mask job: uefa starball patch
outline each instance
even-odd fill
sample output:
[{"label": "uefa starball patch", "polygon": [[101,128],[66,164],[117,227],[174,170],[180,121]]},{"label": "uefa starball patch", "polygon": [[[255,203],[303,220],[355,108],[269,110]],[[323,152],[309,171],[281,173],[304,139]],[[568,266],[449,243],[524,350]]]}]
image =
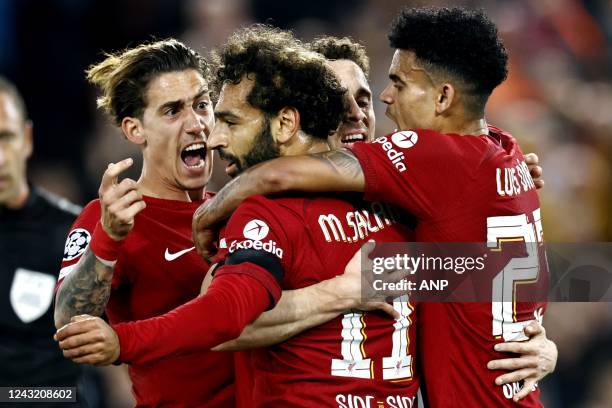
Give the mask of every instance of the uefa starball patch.
[{"label": "uefa starball patch", "polygon": [[80,256],[84,252],[88,245],[91,239],[90,233],[86,230],[81,228],[77,228],[70,232],[70,233],[66,240],[63,258],[63,261],[69,261],[74,259]]}]

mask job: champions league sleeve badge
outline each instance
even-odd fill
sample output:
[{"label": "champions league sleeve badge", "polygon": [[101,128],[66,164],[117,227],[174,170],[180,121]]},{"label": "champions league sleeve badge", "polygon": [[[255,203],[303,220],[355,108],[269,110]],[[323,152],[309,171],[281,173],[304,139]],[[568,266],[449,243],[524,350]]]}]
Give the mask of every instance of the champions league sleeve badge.
[{"label": "champions league sleeve badge", "polygon": [[78,228],[71,231],[66,241],[64,250],[63,261],[69,261],[79,257],[83,253],[87,247],[91,239],[90,233],[86,229]]}]

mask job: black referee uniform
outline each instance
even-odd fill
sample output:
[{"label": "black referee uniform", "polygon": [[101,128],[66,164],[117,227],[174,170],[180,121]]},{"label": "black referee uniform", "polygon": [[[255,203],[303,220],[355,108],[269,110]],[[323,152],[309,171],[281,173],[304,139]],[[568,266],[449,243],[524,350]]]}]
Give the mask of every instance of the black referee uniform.
[{"label": "black referee uniform", "polygon": [[[0,386],[18,386],[22,387],[45,386],[76,386],[80,370],[78,366],[62,356],[61,351],[52,337],[55,331],[53,313],[53,299],[67,232],[79,212],[80,208],[43,190],[32,187],[25,206],[16,210],[0,207]],[[53,406],[48,403],[19,403],[14,406]],[[57,402],[57,406],[67,407],[76,405]]]}]

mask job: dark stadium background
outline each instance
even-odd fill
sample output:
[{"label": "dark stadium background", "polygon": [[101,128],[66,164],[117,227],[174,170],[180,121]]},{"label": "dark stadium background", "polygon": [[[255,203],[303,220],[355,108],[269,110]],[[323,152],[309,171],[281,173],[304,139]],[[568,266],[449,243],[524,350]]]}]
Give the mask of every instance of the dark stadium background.
[{"label": "dark stadium background", "polygon": [[[0,0],[0,73],[15,81],[24,95],[35,130],[35,152],[29,164],[32,180],[83,205],[95,196],[101,174],[107,163],[129,156],[139,155],[95,108],[95,91],[85,83],[83,71],[100,58],[102,50],[113,51],[145,40],[173,36],[204,52],[221,43],[234,28],[250,22],[267,22],[293,30],[306,41],[319,34],[350,35],[366,44],[372,63],[371,83],[375,95],[383,88],[391,52],[384,37],[389,23],[401,5],[450,4],[442,1],[425,2],[365,0],[312,0],[305,2],[259,0]],[[487,0],[452,2],[485,9],[499,26],[511,55],[509,79],[493,94],[488,113],[489,121],[512,132],[520,140],[524,150],[539,153],[547,184],[542,193],[544,228],[548,241],[567,242],[612,241],[611,203],[612,103],[612,2],[608,0]],[[545,319],[549,337],[557,342],[560,355],[556,372],[541,385],[549,407],[612,407],[612,307],[609,303],[571,304],[551,304]],[[381,103],[377,103],[378,136],[392,130]],[[109,386],[118,399],[110,405],[115,407],[123,404],[116,381]],[[225,177],[215,177],[213,190],[223,185]],[[107,377],[116,378],[112,371]]]}]

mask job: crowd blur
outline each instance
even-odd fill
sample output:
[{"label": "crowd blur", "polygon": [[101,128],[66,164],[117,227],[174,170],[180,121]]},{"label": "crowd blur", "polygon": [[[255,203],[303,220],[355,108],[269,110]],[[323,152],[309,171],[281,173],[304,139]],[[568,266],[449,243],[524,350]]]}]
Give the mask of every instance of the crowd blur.
[{"label": "crowd blur", "polygon": [[[525,150],[539,154],[546,184],[541,193],[544,229],[547,241],[566,242],[612,241],[612,176],[612,2],[608,0],[515,0],[445,1],[313,0],[298,3],[270,0],[4,0],[0,2],[0,73],[15,82],[23,94],[36,130],[35,153],[30,162],[30,175],[35,183],[82,204],[95,197],[101,175],[107,164],[129,156],[139,159],[136,149],[95,108],[95,90],[85,83],[84,70],[106,51],[113,51],[153,38],[176,37],[204,53],[221,44],[236,27],[253,22],[265,22],[292,30],[306,41],[322,34],[350,36],[364,43],[371,59],[371,86],[375,94],[383,89],[392,52],[387,43],[386,30],[397,11],[404,5],[462,5],[484,8],[499,28],[510,54],[510,73],[507,81],[492,94],[487,114],[488,121],[514,134]],[[612,407],[612,304],[608,303],[551,304],[544,320],[549,336],[559,347],[558,370],[541,385],[548,407]],[[376,103],[378,136],[394,130],[392,122],[384,117],[384,104]],[[218,159],[211,190],[217,190],[227,181]],[[138,166],[134,166],[131,177],[138,177]]]}]

